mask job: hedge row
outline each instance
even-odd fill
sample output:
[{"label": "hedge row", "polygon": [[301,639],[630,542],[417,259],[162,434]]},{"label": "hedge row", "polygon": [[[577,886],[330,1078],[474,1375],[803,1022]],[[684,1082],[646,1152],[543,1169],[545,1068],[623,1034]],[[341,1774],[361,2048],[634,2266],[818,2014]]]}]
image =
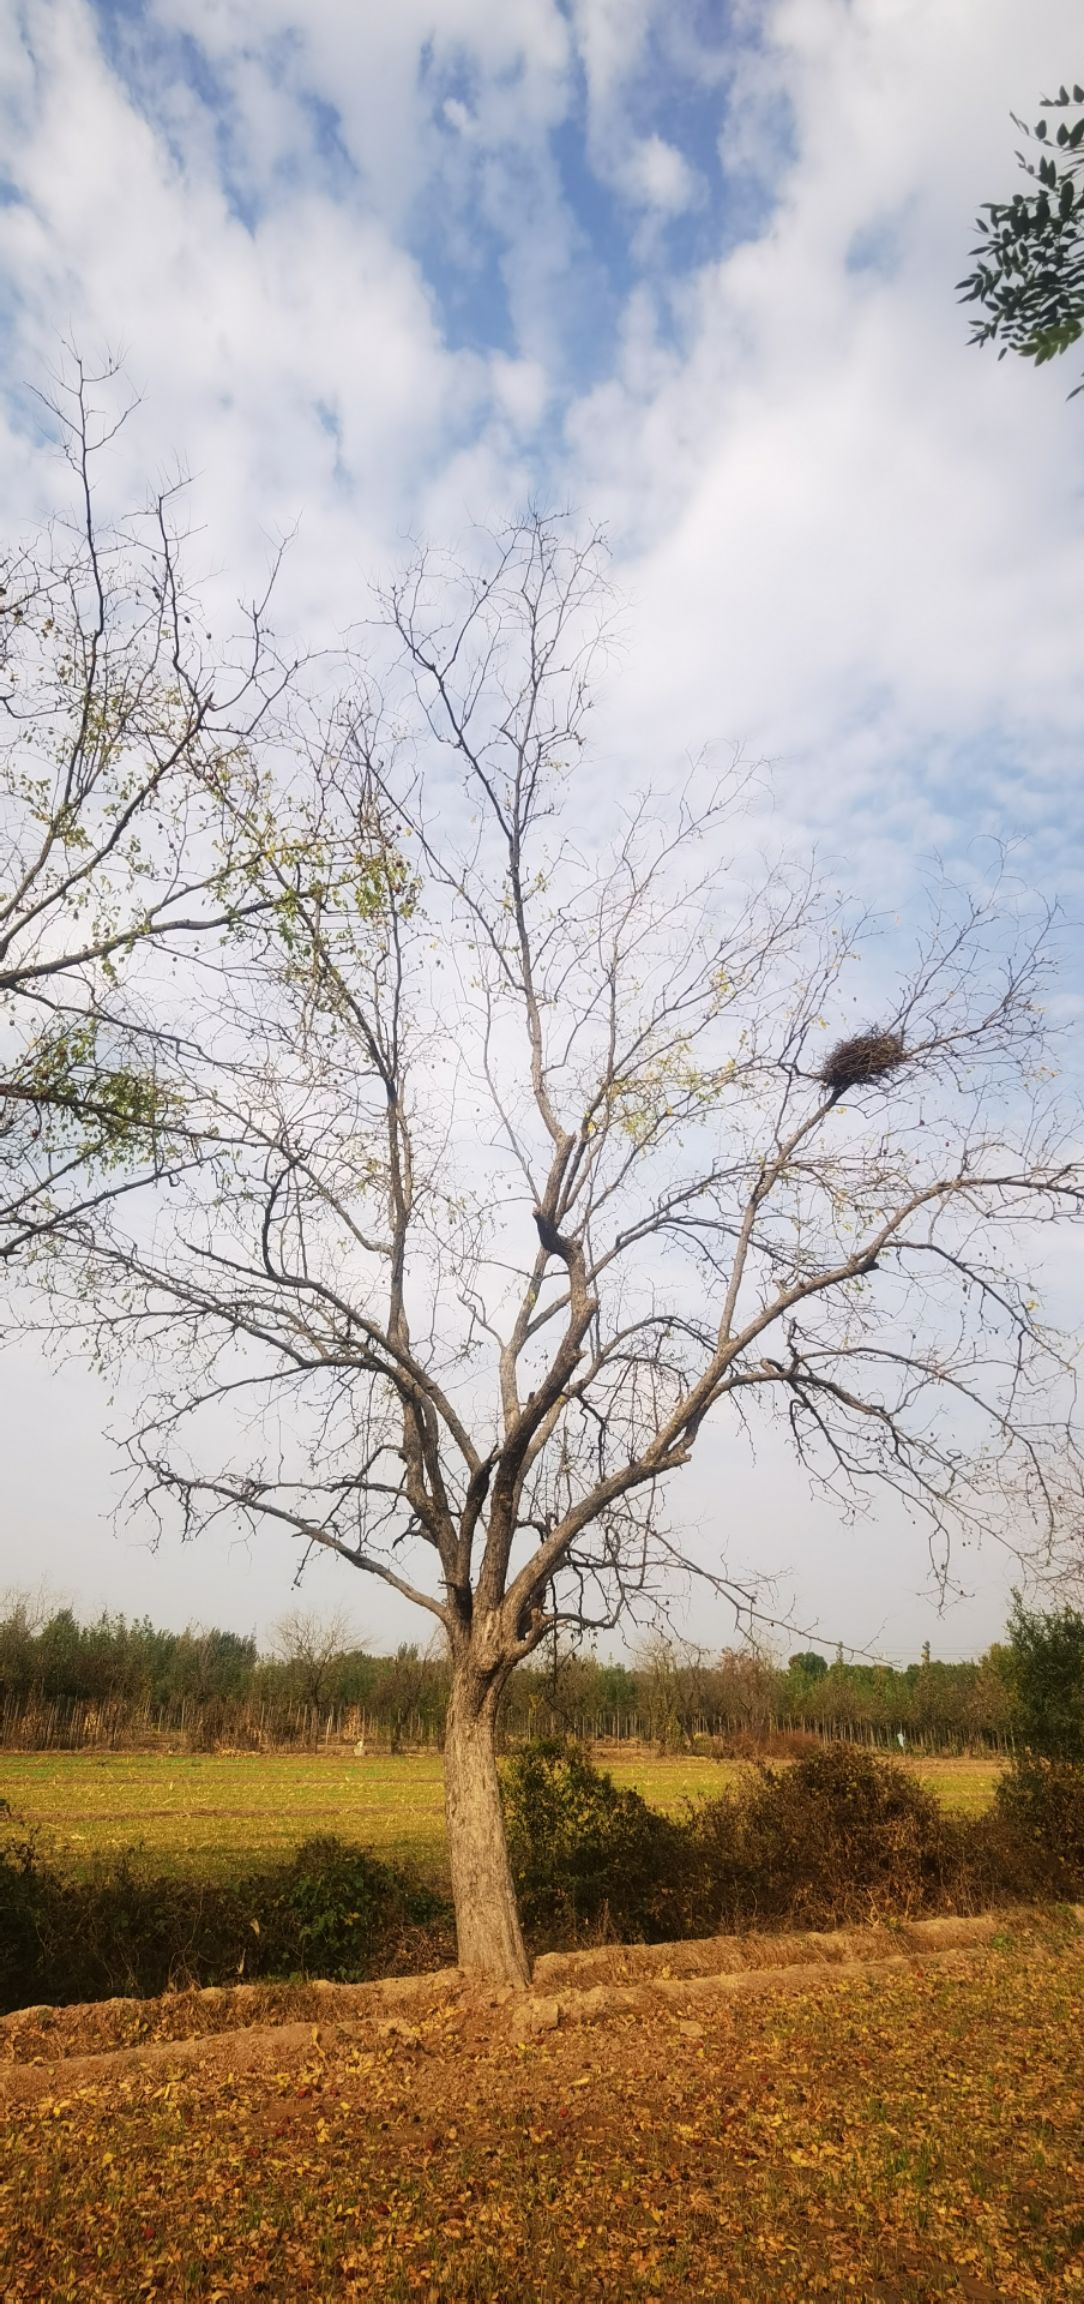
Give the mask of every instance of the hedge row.
[{"label": "hedge row", "polygon": [[130,1854],[99,1865],[88,1879],[72,1879],[42,1860],[32,1840],[11,1823],[0,1843],[0,2010],[40,2003],[61,2004],[126,1995],[149,1997],[175,1987],[311,1975],[352,1981],[454,1961],[454,1933],[447,1903],[410,1875],[332,1837],[310,1839],[289,1861],[223,1881],[148,1875]]},{"label": "hedge row", "polygon": [[974,1910],[1001,1899],[1073,1900],[1084,1895],[1084,1766],[1026,1756],[1001,1778],[991,1810],[978,1817],[953,1816],[905,1770],[856,1747],[832,1745],[781,1769],[760,1768],[733,1792],[689,1807],[683,1820],[659,1815],[636,1792],[618,1787],[573,1745],[553,1741],[531,1747],[504,1766],[506,1813],[524,1920],[533,1936],[555,1946],[592,1936],[659,1941],[752,1927],[827,1927],[948,1910]]},{"label": "hedge row", "polygon": [[[529,1747],[504,1765],[504,1794],[511,1852],[528,1937],[535,1950],[593,1940],[664,1940],[753,1927],[824,1927],[948,1910],[973,1910],[1000,1900],[1084,1899],[1084,1765],[1026,1758],[1002,1778],[991,1811],[977,1818],[951,1816],[904,1769],[843,1744],[807,1755],[785,1769],[761,1768],[732,1793],[694,1805],[678,1820],[658,1814],[634,1791],[619,1788],[572,1743],[548,1742]],[[332,1838],[311,1839],[290,1861],[223,1882],[148,1876],[130,1855],[102,1865],[85,1880],[69,1879],[43,1858],[10,1816],[0,1837],[0,2008],[159,1993],[173,1986],[314,1975],[345,1981],[443,1964],[455,1957],[448,1903],[410,1874]]]}]

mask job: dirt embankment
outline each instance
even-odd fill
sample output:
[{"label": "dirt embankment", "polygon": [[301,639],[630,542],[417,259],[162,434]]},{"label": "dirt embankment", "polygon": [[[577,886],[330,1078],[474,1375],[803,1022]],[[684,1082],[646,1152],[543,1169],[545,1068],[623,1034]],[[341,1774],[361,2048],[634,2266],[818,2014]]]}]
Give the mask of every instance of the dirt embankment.
[{"label": "dirt embankment", "polygon": [[[945,1917],[841,1931],[716,1937],[661,1945],[612,1945],[538,1958],[528,1994],[482,1989],[454,1969],[363,1984],[256,1985],[174,1992],[150,2001],[119,1999],[65,2008],[31,2007],[0,2018],[0,2103],[158,2067],[240,2071],[285,2070],[309,2057],[314,2044],[365,2038],[421,2048],[426,2028],[438,2022],[443,2040],[497,2030],[522,2039],[637,2011],[669,2012],[693,2038],[713,2006],[762,1993],[789,1994],[908,1968],[971,1962],[1010,1935],[1017,1946],[1049,1929],[1050,1915],[1015,1910],[972,1917]],[[1063,1916],[1084,1931],[1084,1905]]]}]

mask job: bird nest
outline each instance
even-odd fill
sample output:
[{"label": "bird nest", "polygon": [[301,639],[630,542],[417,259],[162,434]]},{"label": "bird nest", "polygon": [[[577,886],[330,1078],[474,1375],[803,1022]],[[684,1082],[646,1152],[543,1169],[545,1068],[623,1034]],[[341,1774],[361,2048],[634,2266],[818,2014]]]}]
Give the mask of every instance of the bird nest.
[{"label": "bird nest", "polygon": [[904,1063],[906,1052],[902,1037],[895,1031],[874,1031],[841,1041],[830,1053],[818,1077],[830,1089],[840,1091],[879,1079]]}]

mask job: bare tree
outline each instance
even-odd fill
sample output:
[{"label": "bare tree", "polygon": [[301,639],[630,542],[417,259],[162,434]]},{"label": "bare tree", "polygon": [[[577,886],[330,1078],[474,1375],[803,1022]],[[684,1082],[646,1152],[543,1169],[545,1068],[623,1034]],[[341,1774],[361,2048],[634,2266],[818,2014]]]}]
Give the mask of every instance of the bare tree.
[{"label": "bare tree", "polygon": [[[718,1707],[718,1688],[721,1674],[725,1674],[729,1658],[722,1657],[719,1669],[713,1669],[699,1646],[677,1640],[661,1630],[646,1642],[636,1660],[646,1691],[652,1736],[663,1749],[691,1746],[697,1721]],[[754,1682],[771,1677],[762,1660],[750,1653],[747,1659]]]},{"label": "bare tree", "polygon": [[[327,865],[316,894],[296,893],[280,945],[221,975],[200,1036],[219,1056],[190,1081],[190,1122],[201,1162],[147,1233],[124,1228],[122,1204],[82,1230],[78,1289],[162,1377],[131,1444],[141,1496],[190,1535],[216,1517],[289,1530],[414,1603],[442,1626],[452,1661],[445,1759],[450,1858],[463,1968],[519,1985],[528,1971],[503,1833],[493,1734],[508,1675],[560,1624],[600,1631],[672,1588],[676,1570],[726,1575],[668,1524],[664,1501],[711,1418],[743,1431],[772,1416],[812,1476],[848,1505],[880,1482],[925,1520],[938,1558],[955,1534],[1051,1532],[1077,1480],[1070,1357],[1040,1325],[1024,1268],[1034,1228],[1080,1212],[1080,1177],[1047,1110],[1039,1063],[1043,931],[1007,906],[942,891],[897,989],[828,1056],[863,919],[821,894],[806,870],[742,866],[742,776],[693,771],[676,795],[610,794],[580,766],[592,664],[607,641],[605,571],[599,544],[537,516],[496,540],[474,573],[422,559],[385,602],[399,653],[382,697],[361,686],[309,768]],[[261,886],[280,890],[279,851],[268,845]],[[222,1461],[223,1412],[233,1405],[239,1439]]]},{"label": "bare tree", "polygon": [[[240,647],[215,657],[197,602],[185,591],[177,519],[183,488],[160,488],[140,517],[109,523],[96,510],[95,475],[131,410],[111,369],[91,376],[73,354],[45,405],[71,474],[71,513],[0,559],[0,1260],[48,1237],[71,1208],[154,1177],[183,1147],[183,1103],[173,1092],[174,1056],[183,1053],[183,1033],[147,1029],[155,1014],[146,964],[137,985],[132,956],[148,964],[155,952],[190,954],[263,911],[268,898],[248,869],[254,858],[251,757],[252,742],[286,692],[294,668],[280,662],[264,626],[265,602],[246,611]],[[244,831],[232,803],[243,762],[246,800]]]},{"label": "bare tree", "polygon": [[397,1756],[402,1753],[410,1723],[419,1721],[427,1695],[433,1695],[432,1650],[431,1644],[421,1653],[416,1643],[400,1643],[393,1656],[384,1660],[380,1681],[380,1702],[387,1719],[390,1752]]},{"label": "bare tree", "polygon": [[341,1605],[329,1614],[320,1614],[296,1606],[284,1614],[272,1627],[271,1640],[272,1653],[288,1666],[306,1704],[315,1709],[324,1701],[334,1667],[347,1652],[356,1651],[360,1644],[353,1628],[348,1610]]}]

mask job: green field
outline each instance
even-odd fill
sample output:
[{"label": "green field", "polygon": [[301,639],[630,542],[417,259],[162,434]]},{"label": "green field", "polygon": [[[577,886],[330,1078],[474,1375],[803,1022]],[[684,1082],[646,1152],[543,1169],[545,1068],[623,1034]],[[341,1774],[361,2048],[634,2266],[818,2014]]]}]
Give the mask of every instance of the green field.
[{"label": "green field", "polygon": [[[390,1858],[407,1858],[435,1876],[444,1868],[442,1763],[438,1754],[367,1756],[80,1754],[0,1754],[0,1793],[16,1816],[39,1831],[43,1848],[77,1871],[87,1870],[95,1857],[138,1847],[152,1867],[216,1876],[289,1853],[312,1834],[335,1834]],[[686,1757],[662,1758],[639,1752],[602,1760],[619,1783],[636,1787],[652,1805],[674,1812],[687,1800],[716,1794],[743,1772],[738,1764]],[[951,1809],[974,1813],[988,1804],[999,1772],[995,1763],[929,1760],[911,1765]]]}]

